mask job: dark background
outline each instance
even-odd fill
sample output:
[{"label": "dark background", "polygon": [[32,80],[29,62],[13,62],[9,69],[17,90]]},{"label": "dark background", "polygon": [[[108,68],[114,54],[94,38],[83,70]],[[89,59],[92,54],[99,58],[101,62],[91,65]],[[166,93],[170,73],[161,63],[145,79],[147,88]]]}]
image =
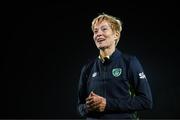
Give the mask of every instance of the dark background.
[{"label": "dark background", "polygon": [[137,56],[142,64],[147,77],[151,86],[154,102],[154,106],[152,110],[148,111],[140,112],[141,118],[180,118],[180,98],[179,59],[179,46],[178,42],[179,38],[179,7],[178,2],[174,1],[160,2],[161,3],[144,1],[145,2],[112,1],[76,1],[50,1],[46,0],[42,1],[32,1],[7,1],[1,4],[1,23],[2,27],[1,38],[1,61],[0,92],[0,118],[79,118],[76,108],[77,98],[77,87],[81,68],[89,59],[98,55],[98,52],[92,39],[91,24],[92,19],[102,12],[118,17],[123,21],[123,27],[122,36],[117,48],[123,52],[129,53]]}]

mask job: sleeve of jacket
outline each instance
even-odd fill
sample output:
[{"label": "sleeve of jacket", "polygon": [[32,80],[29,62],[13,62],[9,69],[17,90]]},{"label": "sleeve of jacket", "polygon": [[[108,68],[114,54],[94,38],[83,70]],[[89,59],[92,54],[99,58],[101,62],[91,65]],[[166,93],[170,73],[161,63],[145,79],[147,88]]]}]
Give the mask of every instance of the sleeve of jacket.
[{"label": "sleeve of jacket", "polygon": [[79,82],[78,89],[78,106],[77,106],[79,114],[83,117],[85,117],[87,114],[88,113],[86,107],[85,103],[86,101],[85,100],[87,96],[87,81],[86,83],[87,79],[87,75],[86,72],[87,68],[88,67],[84,66],[81,71]]},{"label": "sleeve of jacket", "polygon": [[152,109],[153,102],[152,100],[152,96],[150,86],[147,79],[145,75],[142,67],[138,59],[135,56],[131,58],[129,65],[129,71],[128,69],[129,76],[132,82],[132,86],[134,90],[135,94],[134,96],[130,95],[127,97],[119,99],[115,99],[109,98],[106,99],[107,103],[106,106],[106,110],[113,110],[118,111],[116,110],[125,111],[135,111],[139,110]]}]

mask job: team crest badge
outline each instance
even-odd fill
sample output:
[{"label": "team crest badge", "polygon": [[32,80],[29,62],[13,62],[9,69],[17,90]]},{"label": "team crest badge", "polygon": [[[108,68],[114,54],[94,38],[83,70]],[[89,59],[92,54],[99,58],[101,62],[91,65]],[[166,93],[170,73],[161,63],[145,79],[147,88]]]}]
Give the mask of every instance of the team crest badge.
[{"label": "team crest badge", "polygon": [[112,71],[113,76],[116,77],[120,76],[122,72],[122,69],[120,68],[114,68]]}]

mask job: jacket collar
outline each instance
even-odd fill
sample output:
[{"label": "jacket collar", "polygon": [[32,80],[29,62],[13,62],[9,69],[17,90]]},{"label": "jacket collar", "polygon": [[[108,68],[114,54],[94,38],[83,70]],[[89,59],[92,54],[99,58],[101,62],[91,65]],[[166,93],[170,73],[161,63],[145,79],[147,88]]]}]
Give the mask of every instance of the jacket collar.
[{"label": "jacket collar", "polygon": [[107,62],[111,62],[116,60],[121,56],[121,52],[116,48],[114,52],[113,52],[111,56],[107,56],[103,58],[99,55],[98,57],[101,62],[104,63],[107,61]]}]

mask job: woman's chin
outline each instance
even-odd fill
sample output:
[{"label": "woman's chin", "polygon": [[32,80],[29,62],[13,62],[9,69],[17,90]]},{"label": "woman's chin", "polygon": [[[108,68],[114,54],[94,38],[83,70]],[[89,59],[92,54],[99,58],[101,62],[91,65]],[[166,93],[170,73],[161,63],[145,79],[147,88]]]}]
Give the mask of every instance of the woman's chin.
[{"label": "woman's chin", "polygon": [[99,49],[103,50],[107,48],[107,46],[103,46],[102,45],[98,46],[98,48]]}]

